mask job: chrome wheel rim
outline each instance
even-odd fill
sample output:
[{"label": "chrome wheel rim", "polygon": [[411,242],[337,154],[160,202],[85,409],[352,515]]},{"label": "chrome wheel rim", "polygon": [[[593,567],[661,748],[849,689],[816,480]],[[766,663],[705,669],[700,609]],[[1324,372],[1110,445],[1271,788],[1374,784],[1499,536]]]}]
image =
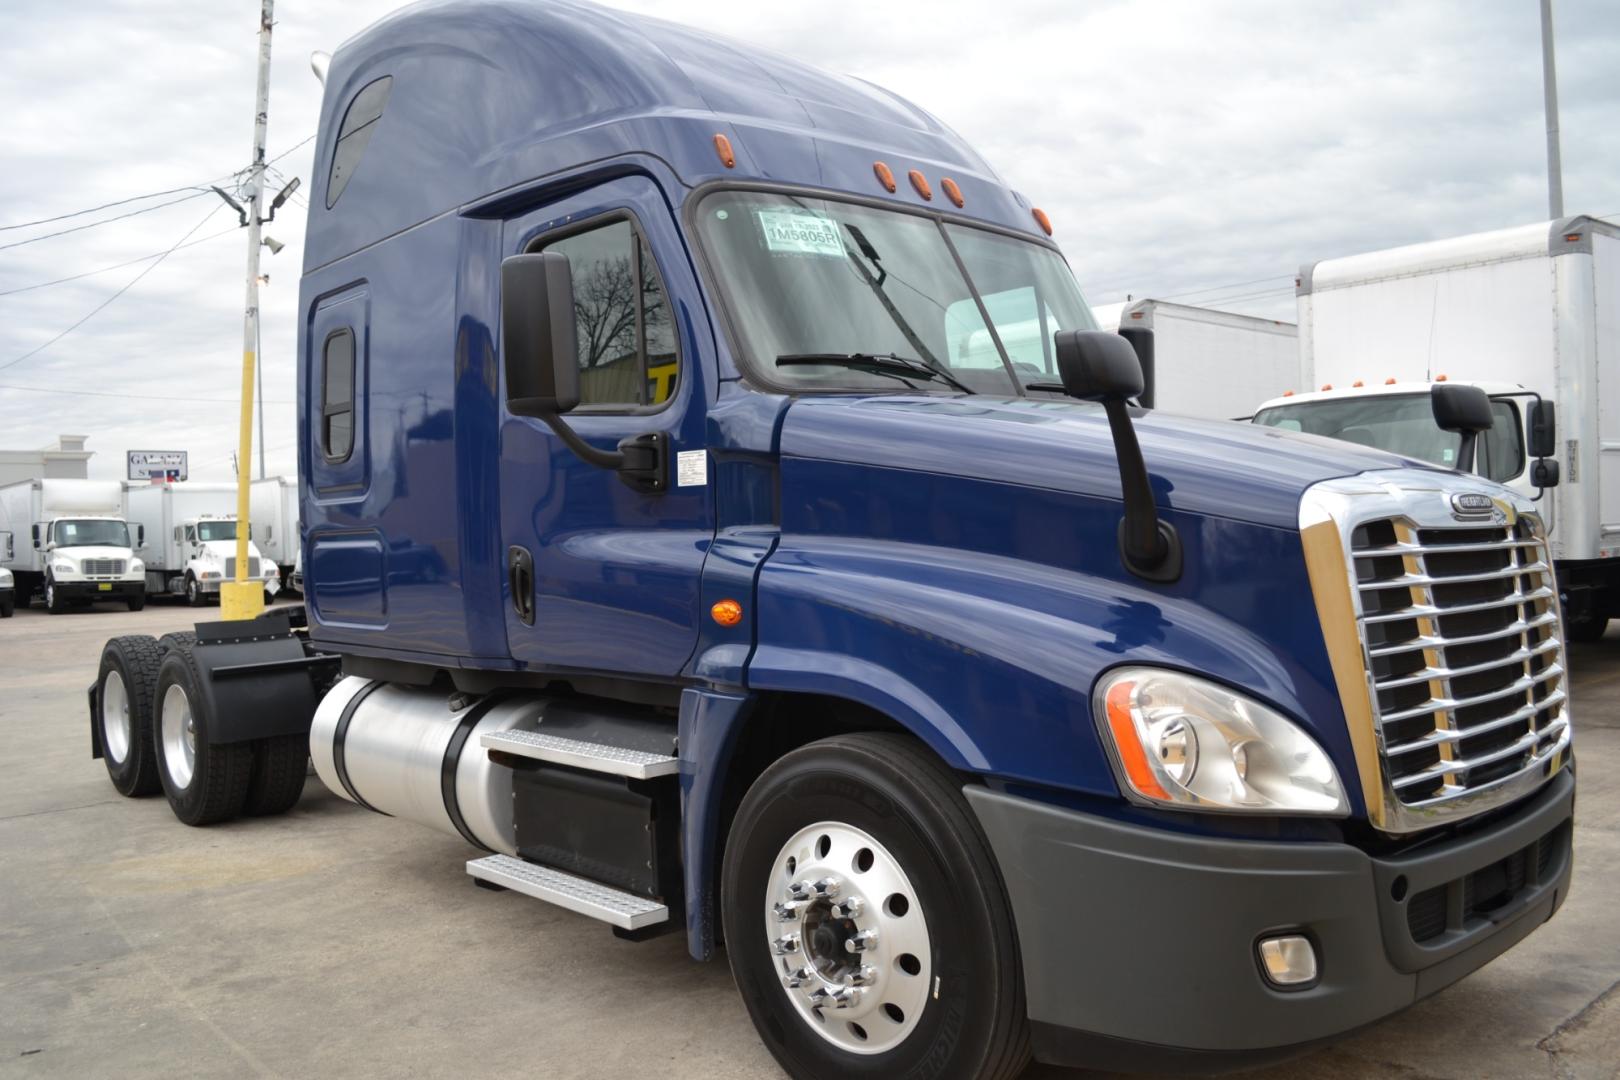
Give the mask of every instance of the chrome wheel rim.
[{"label": "chrome wheel rim", "polygon": [[47,607],[54,607],[54,583],[48,580],[45,585],[45,590],[44,594]]},{"label": "chrome wheel rim", "polygon": [[131,741],[132,727],[127,689],[118,671],[109,669],[103,683],[101,695],[103,750],[110,763],[120,764],[127,758]]},{"label": "chrome wheel rim", "polygon": [[860,828],[837,822],[821,822],[798,831],[782,848],[772,864],[764,906],[765,934],[783,989],[808,1027],[841,1049],[857,1054],[879,1054],[900,1045],[916,1027],[927,1003],[932,978],[930,936],[920,900],[898,860],[881,843]]},{"label": "chrome wheel rim", "polygon": [[188,787],[194,774],[196,750],[196,726],[188,698],[184,690],[177,684],[171,684],[165,692],[161,706],[161,726],[165,768],[174,787],[182,790]]}]

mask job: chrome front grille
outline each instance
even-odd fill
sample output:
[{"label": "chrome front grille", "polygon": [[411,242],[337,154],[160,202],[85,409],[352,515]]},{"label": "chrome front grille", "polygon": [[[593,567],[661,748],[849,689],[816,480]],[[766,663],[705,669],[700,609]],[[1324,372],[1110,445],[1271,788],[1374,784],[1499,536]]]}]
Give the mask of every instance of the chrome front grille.
[{"label": "chrome front grille", "polygon": [[109,559],[84,559],[81,564],[81,572],[86,575],[97,576],[122,575],[125,571],[126,564],[125,560]]},{"label": "chrome front grille", "polygon": [[[248,578],[257,578],[260,574],[260,558],[250,556],[248,563]],[[226,558],[226,567],[225,576],[227,580],[234,580],[236,576],[237,559],[233,556]]]},{"label": "chrome front grille", "polygon": [[1567,762],[1571,738],[1565,661],[1551,556],[1533,504],[1476,477],[1441,471],[1410,469],[1371,473],[1317,484],[1301,500],[1301,526],[1312,583],[1371,822],[1385,831],[1403,834],[1475,814],[1512,801],[1538,788]]},{"label": "chrome front grille", "polygon": [[1414,809],[1441,803],[1540,765],[1562,747],[1567,737],[1563,659],[1550,557],[1527,517],[1510,524],[1427,529],[1390,519],[1363,523],[1351,535],[1361,635],[1374,691],[1383,769],[1399,802]]}]

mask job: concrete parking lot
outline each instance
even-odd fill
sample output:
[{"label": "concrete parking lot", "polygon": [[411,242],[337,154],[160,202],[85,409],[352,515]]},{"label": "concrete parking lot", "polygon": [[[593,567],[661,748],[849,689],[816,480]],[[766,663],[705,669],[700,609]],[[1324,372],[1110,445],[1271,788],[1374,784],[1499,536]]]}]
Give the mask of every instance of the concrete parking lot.
[{"label": "concrete parking lot", "polygon": [[[288,816],[193,830],[175,822],[163,798],[119,798],[90,754],[85,694],[107,636],[188,628],[196,612],[155,602],[140,614],[107,608],[54,617],[34,608],[0,625],[0,1077],[343,1076],[347,1077],[756,1078],[781,1076],[756,1039],[724,963],[692,964],[679,934],[630,945],[588,919],[519,896],[475,891],[462,868],[470,849],[446,836],[366,812],[334,797],[311,776],[301,804]],[[1506,956],[1427,1002],[1330,1048],[1254,1077],[1612,1078],[1620,1075],[1620,784],[1611,763],[1620,759],[1620,633],[1576,650],[1571,657],[1581,777],[1575,886],[1561,914]],[[1035,1067],[1025,1080],[1080,1075]]]}]

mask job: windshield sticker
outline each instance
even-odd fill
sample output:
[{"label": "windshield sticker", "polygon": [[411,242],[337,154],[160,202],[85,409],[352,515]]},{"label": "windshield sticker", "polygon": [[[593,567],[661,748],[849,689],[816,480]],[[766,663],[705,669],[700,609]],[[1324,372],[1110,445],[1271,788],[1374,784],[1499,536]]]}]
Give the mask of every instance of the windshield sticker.
[{"label": "windshield sticker", "polygon": [[756,212],[768,249],[773,252],[814,255],[840,258],[845,256],[845,249],[836,219],[811,213],[770,211],[761,210]]}]

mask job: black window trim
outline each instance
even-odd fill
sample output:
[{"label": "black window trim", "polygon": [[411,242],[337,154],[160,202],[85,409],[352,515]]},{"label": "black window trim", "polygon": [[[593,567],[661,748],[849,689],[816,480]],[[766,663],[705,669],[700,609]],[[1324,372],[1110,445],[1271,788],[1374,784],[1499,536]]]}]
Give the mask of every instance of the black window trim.
[{"label": "black window trim", "polygon": [[[321,387],[322,425],[320,435],[320,447],[325,463],[329,465],[343,464],[351,460],[358,437],[358,426],[355,422],[357,394],[356,377],[358,366],[358,339],[352,328],[343,326],[330,331],[323,340],[321,351]],[[350,339],[349,364],[349,400],[344,407],[334,408],[327,399],[327,385],[331,360],[330,349],[333,341],[345,335]],[[331,417],[344,413],[350,414],[350,436],[347,452],[340,456],[330,454],[329,421]]]},{"label": "black window trim", "polygon": [[[675,402],[690,374],[672,296],[655,252],[652,257],[652,268],[665,301],[669,305],[677,368],[675,385],[667,399],[657,404],[582,403],[569,412],[569,416],[648,416],[666,411]],[[593,216],[533,235],[521,248],[522,253],[540,252],[549,245],[621,221],[628,222],[637,241],[632,250],[633,271],[639,280],[642,248],[653,253],[653,247],[636,214],[628,207],[616,207]],[[643,385],[646,381],[647,361],[642,309],[638,302],[636,314],[637,348],[642,360]]]}]

